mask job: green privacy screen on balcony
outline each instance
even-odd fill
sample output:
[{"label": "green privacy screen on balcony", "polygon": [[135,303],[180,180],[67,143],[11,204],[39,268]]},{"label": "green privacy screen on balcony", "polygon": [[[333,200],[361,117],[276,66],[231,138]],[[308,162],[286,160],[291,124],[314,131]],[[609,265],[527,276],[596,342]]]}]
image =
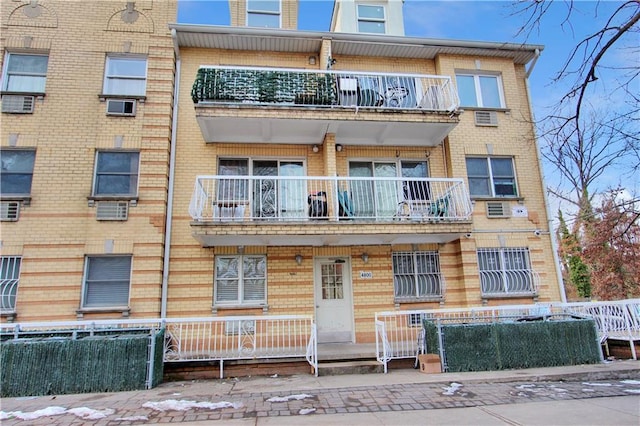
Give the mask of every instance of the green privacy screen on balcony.
[{"label": "green privacy screen on balcony", "polygon": [[163,350],[164,330],[148,332],[144,334],[128,332],[116,335],[87,337],[76,339],[70,337],[26,338],[4,341],[0,344],[2,364],[0,373],[1,397],[9,397],[98,392],[111,392],[146,389],[148,377],[147,368],[153,358],[154,369],[149,388],[153,387],[162,381],[163,367]]},{"label": "green privacy screen on balcony", "polygon": [[337,101],[335,82],[331,74],[288,71],[277,71],[241,69],[200,68],[191,92],[193,103],[203,102],[271,103],[315,105],[335,105]]},{"label": "green privacy screen on balcony", "polygon": [[[598,363],[602,359],[594,321],[589,319],[576,320],[564,320],[477,324],[442,325],[441,329],[444,353],[448,372],[482,371]],[[429,353],[438,353],[438,326],[430,321],[425,321],[426,345]]]}]

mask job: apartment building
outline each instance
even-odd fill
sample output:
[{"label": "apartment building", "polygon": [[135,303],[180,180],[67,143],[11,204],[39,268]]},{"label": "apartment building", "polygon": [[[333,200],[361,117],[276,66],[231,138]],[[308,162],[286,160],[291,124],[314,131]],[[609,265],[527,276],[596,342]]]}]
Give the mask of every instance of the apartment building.
[{"label": "apartment building", "polygon": [[1,153],[2,173],[0,190],[1,240],[0,310],[3,321],[40,321],[159,316],[160,309],[173,99],[174,49],[167,23],[176,20],[176,3],[147,0],[134,2],[116,1],[85,2],[44,0],[26,1],[10,0],[1,2],[1,56],[2,64]]},{"label": "apartment building", "polygon": [[543,47],[404,37],[401,1],[336,1],[330,32],[295,31],[295,1],[231,2],[232,27],[170,24],[175,33],[179,61],[176,163],[171,221],[167,315],[179,317],[314,314],[320,342],[373,342],[375,312],[556,301],[562,298],[552,247],[526,78]]},{"label": "apartment building", "polygon": [[298,0],[230,1],[231,26],[175,25],[176,2],[98,2],[85,9],[79,2],[3,2],[2,151],[2,319],[20,321],[101,318],[203,317],[306,314],[315,316],[319,342],[367,343],[375,340],[375,312],[559,301],[563,297],[555,262],[526,81],[542,46],[405,37],[401,0],[335,2],[330,32],[297,31]]}]

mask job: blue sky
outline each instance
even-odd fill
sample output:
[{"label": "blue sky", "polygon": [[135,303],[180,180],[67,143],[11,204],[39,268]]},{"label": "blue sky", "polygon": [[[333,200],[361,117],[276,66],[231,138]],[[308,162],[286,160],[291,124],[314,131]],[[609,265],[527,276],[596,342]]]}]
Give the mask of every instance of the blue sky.
[{"label": "blue sky", "polygon": [[[529,80],[533,107],[537,119],[543,118],[566,90],[567,83],[553,84],[553,79],[568,57],[572,49],[579,41],[603,27],[605,21],[622,2],[616,1],[586,1],[574,0],[570,23],[564,22],[567,15],[567,1],[555,0],[538,30],[525,36],[517,34],[525,20],[525,16],[515,14],[514,0],[488,1],[477,0],[466,1],[404,0],[405,35],[418,37],[538,44],[543,44],[545,48]],[[178,23],[229,25],[228,0],[180,0],[178,10]],[[300,0],[298,29],[302,30],[328,31],[333,7],[333,0]],[[594,102],[609,106],[616,98],[607,87],[607,79],[601,77],[598,83],[603,94],[592,98]],[[609,55],[608,60],[630,63],[629,58],[624,58],[624,51],[618,50]],[[636,189],[640,186],[640,178],[636,177],[623,183],[627,186]],[[613,175],[604,186],[616,185]],[[548,182],[553,179],[553,170],[548,170]]]}]

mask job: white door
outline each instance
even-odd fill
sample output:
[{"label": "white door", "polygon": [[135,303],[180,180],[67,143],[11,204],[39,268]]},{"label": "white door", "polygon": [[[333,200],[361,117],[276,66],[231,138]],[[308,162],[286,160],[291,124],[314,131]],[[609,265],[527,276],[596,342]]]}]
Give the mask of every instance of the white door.
[{"label": "white door", "polygon": [[315,260],[315,269],[314,273],[315,279],[316,320],[319,343],[353,342],[353,312],[349,258],[320,258]]}]

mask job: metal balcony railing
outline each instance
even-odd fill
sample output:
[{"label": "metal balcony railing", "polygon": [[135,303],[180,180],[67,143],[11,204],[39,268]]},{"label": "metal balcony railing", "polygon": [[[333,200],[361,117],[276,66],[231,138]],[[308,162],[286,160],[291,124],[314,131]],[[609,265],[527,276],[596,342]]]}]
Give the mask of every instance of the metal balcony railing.
[{"label": "metal balcony railing", "polygon": [[385,178],[264,176],[214,176],[197,176],[189,210],[191,217],[196,221],[260,221],[273,222],[342,221],[349,223],[354,220],[413,222],[418,221],[430,222],[468,220],[472,212],[470,197],[462,179],[389,177]]},{"label": "metal balcony railing", "polygon": [[480,271],[482,294],[484,296],[506,296],[529,295],[536,294],[538,290],[540,281],[539,274],[534,269],[509,269],[503,270]]},{"label": "metal balcony railing", "polygon": [[449,112],[455,111],[459,106],[458,95],[450,77],[418,74],[374,73],[367,73],[343,71],[322,71],[289,69],[208,66],[199,69],[191,92],[194,103],[238,103],[247,104],[343,107],[360,107]]},{"label": "metal balcony railing", "polygon": [[19,281],[19,276],[21,261],[21,257],[17,256],[3,256],[0,260],[0,265],[3,275],[2,279],[0,279],[0,313],[8,313],[15,312],[17,293]]}]

